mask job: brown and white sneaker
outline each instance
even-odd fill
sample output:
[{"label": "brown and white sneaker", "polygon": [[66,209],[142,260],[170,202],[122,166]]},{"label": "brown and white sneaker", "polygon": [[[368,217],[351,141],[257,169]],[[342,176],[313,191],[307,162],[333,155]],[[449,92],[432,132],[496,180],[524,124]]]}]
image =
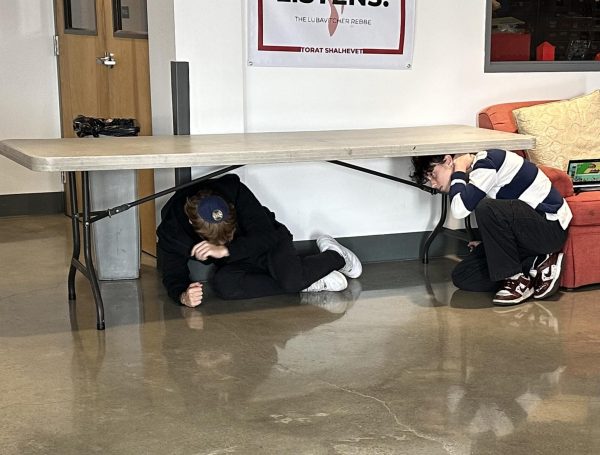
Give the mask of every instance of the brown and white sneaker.
[{"label": "brown and white sneaker", "polygon": [[533,278],[520,273],[509,278],[505,279],[501,289],[495,294],[493,301],[494,305],[507,306],[514,305],[523,302],[534,294]]},{"label": "brown and white sneaker", "polygon": [[551,296],[558,291],[560,284],[560,279],[562,268],[563,253],[556,252],[545,256],[540,263],[536,265],[529,271],[534,280],[534,299],[543,299]]}]

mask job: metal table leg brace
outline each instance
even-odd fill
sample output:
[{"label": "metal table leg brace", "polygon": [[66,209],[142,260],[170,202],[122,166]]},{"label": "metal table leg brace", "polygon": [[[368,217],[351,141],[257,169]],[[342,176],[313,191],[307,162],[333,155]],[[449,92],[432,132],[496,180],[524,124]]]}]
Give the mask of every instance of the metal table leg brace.
[{"label": "metal table leg brace", "polygon": [[[429,234],[422,247],[420,256],[424,264],[428,264],[429,260],[429,249],[433,241],[438,234],[442,233],[461,240],[469,241],[473,239],[473,235],[469,216],[465,219],[466,233],[443,227],[447,217],[448,205],[448,195],[442,193],[441,204],[441,212],[439,221],[433,231]],[[334,161],[329,161],[330,163],[355,170],[372,175],[401,183],[407,185],[415,187],[432,195],[439,194],[439,191],[429,186],[376,171],[348,163],[336,160]]]}]

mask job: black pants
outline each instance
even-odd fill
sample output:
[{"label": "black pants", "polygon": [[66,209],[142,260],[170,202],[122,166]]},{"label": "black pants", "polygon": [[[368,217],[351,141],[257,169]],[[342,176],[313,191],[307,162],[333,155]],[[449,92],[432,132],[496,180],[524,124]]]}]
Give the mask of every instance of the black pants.
[{"label": "black pants", "polygon": [[293,244],[293,237],[284,226],[278,228],[279,243],[267,253],[259,258],[252,258],[251,262],[243,262],[225,265],[217,268],[210,281],[212,288],[222,299],[243,299],[298,292],[306,288],[316,281],[333,271],[343,267],[345,262],[341,255],[333,251],[328,251],[304,257],[300,257]]},{"label": "black pants", "polygon": [[453,283],[460,289],[479,292],[497,291],[503,280],[518,273],[528,273],[532,267],[536,256],[557,252],[561,250],[566,240],[567,234],[558,221],[548,221],[544,214],[538,212],[520,200],[507,200],[483,199],[474,210],[482,242],[462,262],[458,264],[452,274]]}]

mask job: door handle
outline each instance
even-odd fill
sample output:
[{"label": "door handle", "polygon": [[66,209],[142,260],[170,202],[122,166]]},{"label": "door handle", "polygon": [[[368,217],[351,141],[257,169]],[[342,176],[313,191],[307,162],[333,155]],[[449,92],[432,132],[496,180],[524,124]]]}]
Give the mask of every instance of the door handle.
[{"label": "door handle", "polygon": [[117,62],[114,58],[114,54],[113,53],[105,52],[105,55],[102,57],[97,57],[96,60],[98,64],[101,64],[106,66],[110,69],[115,66]]}]

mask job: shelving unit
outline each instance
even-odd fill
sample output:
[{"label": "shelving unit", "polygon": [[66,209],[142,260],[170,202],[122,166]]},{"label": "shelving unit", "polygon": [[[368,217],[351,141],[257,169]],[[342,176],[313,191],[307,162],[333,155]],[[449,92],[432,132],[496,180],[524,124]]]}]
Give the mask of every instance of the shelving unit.
[{"label": "shelving unit", "polygon": [[[501,0],[502,7],[493,14],[494,18],[512,17],[525,22],[518,27],[522,32],[530,34],[531,38],[529,53],[529,60],[535,60],[537,46],[545,41],[555,46],[555,61],[580,60],[594,60],[595,55],[600,53],[600,0],[523,0],[517,1]],[[584,51],[574,52],[578,43]]]}]

